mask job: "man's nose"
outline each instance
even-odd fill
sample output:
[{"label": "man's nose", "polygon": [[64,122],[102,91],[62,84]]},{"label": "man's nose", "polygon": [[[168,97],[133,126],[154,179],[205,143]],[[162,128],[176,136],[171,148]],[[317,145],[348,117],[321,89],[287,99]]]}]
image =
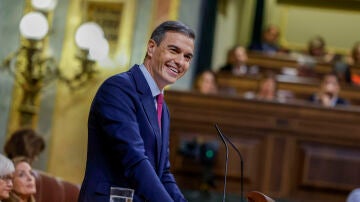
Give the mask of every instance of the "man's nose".
[{"label": "man's nose", "polygon": [[182,66],[184,64],[185,60],[185,59],[184,55],[180,54],[179,53],[175,59],[175,63],[178,65]]}]

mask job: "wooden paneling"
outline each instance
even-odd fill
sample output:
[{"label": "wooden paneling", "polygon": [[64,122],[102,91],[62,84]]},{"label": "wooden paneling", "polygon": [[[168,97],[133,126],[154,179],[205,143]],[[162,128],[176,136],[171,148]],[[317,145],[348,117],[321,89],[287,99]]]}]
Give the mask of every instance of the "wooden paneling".
[{"label": "wooden paneling", "polygon": [[316,144],[309,142],[300,144],[300,148],[303,154],[302,157],[303,164],[301,176],[301,185],[315,187],[321,187],[326,188],[348,190],[359,185],[360,179],[360,173],[358,172],[360,169],[360,150],[357,148],[352,148],[322,144]]},{"label": "wooden paneling", "polygon": [[[281,75],[276,76],[278,90],[284,90],[293,93],[294,98],[299,99],[305,100],[309,98],[314,93],[318,92],[320,84],[320,80],[313,78],[309,78]],[[234,88],[237,94],[242,95],[246,92],[251,91],[256,92],[259,87],[260,82],[261,78],[259,77],[239,76],[235,76],[228,74],[218,74],[217,77],[218,84],[222,87],[227,88]],[[351,104],[360,105],[360,87],[352,86],[342,86],[339,96],[349,100]]]},{"label": "wooden paneling", "polygon": [[[298,56],[294,56],[286,53],[274,54],[265,54],[258,52],[249,52],[248,55],[248,59],[247,64],[250,66],[254,65],[260,67],[262,71],[271,70],[280,73],[284,68],[288,68],[296,70],[301,66],[301,62],[298,61]],[[317,61],[317,62],[314,67],[313,70],[315,74],[316,75],[320,77],[324,74],[332,72],[332,64],[321,61]],[[358,74],[360,73],[360,69],[358,68],[353,68],[352,71]]]},{"label": "wooden paneling", "polygon": [[[225,165],[225,150],[213,124],[217,123],[225,134],[230,138],[242,153],[244,160],[244,173],[245,191],[259,190],[275,198],[283,198],[295,201],[344,201],[347,193],[352,189],[359,186],[360,176],[357,172],[360,168],[360,147],[358,143],[360,139],[360,108],[354,107],[332,109],[300,103],[290,103],[264,102],[233,97],[210,96],[197,94],[192,92],[172,91],[167,91],[165,96],[171,115],[171,157],[172,169],[181,188],[200,188],[203,168],[198,160],[185,157],[178,153],[178,149],[181,142],[198,138],[201,142],[218,141],[219,149],[213,170],[215,175],[216,190],[221,192],[223,188],[223,181]],[[228,192],[240,194],[240,161],[235,152],[230,148],[228,180]]]},{"label": "wooden paneling", "polygon": [[[276,72],[280,72],[285,68],[292,68],[296,70],[300,67],[300,65],[297,58],[288,54],[284,53],[278,54],[265,54],[257,52],[249,52],[248,65],[254,65],[258,66],[263,69],[267,70],[271,70]],[[331,64],[322,62],[319,62],[315,65],[314,70],[319,76],[323,74],[331,72],[332,70]]]}]

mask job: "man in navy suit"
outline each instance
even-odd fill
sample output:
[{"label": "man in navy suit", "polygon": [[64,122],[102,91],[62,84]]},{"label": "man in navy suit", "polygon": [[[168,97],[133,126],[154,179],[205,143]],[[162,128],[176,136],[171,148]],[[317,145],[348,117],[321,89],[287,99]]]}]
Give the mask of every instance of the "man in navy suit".
[{"label": "man in navy suit", "polygon": [[156,96],[163,93],[164,87],[175,82],[185,74],[188,69],[193,56],[195,35],[193,30],[182,23],[177,21],[168,21],[159,25],[153,32],[148,42],[146,55],[142,65],[135,65],[128,71],[111,77],[103,83],[96,94],[91,106],[88,123],[88,149],[86,170],[79,197],[80,202],[109,202],[111,187],[121,187],[135,190],[133,202],[138,202],[142,201],[159,202],[186,201],[178,187],[173,176],[170,171],[169,154],[169,114],[167,106],[163,102],[160,123],[158,121]]},{"label": "man in navy suit", "polygon": [[318,93],[314,94],[310,97],[310,101],[317,104],[320,104],[327,107],[344,106],[349,105],[348,101],[340,97],[339,98],[340,89],[341,89],[337,75],[334,73],[328,73],[323,76],[323,78],[321,84],[320,89]]}]

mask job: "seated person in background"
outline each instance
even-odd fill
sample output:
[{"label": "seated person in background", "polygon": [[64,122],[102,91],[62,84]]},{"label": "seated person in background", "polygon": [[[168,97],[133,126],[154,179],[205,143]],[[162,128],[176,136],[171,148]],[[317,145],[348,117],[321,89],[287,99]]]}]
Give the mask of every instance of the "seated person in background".
[{"label": "seated person in background", "polygon": [[5,202],[35,202],[34,195],[36,192],[35,178],[31,167],[28,161],[25,157],[18,157],[14,159],[13,160],[15,167],[15,171],[13,177],[13,189],[10,193],[10,197],[7,199],[3,201]]},{"label": "seated person in background", "polygon": [[340,84],[350,84],[352,83],[351,78],[350,66],[343,60],[343,57],[335,56],[333,60],[332,66],[334,74],[337,76]]},{"label": "seated person in background", "polygon": [[249,74],[257,74],[258,72],[258,68],[254,66],[250,68],[246,65],[248,58],[248,56],[246,50],[243,46],[237,45],[236,45],[227,52],[227,61],[226,65],[222,66],[219,71],[219,73],[229,72],[230,73],[237,76]]},{"label": "seated person in background", "polygon": [[10,191],[12,190],[13,186],[12,180],[13,174],[13,173],[15,170],[14,166],[11,160],[4,156],[5,155],[0,154],[0,201],[9,198]]},{"label": "seated person in background", "polygon": [[351,58],[350,56],[347,60],[347,63],[352,66],[355,66],[360,67],[360,42],[356,42],[353,47],[351,53]]},{"label": "seated person in background", "polygon": [[249,99],[254,99],[270,101],[277,101],[284,102],[288,99],[292,98],[293,95],[286,91],[282,91],[277,89],[277,84],[276,75],[272,72],[271,71],[266,73],[266,74],[263,78],[259,80],[259,83],[258,88],[256,92],[252,91],[245,92],[244,94],[244,98]]},{"label": "seated person in background", "polygon": [[203,94],[217,94],[218,92],[218,87],[216,81],[215,73],[213,71],[209,70],[205,70],[196,77],[194,85],[194,90]]},{"label": "seated person in background", "polygon": [[317,36],[313,38],[308,42],[308,47],[307,54],[312,57],[319,61],[325,62],[328,63],[332,62],[334,58],[334,54],[331,54],[327,52],[326,48],[326,44],[324,39],[320,36]]},{"label": "seated person in background", "polygon": [[256,97],[261,100],[269,100],[267,101],[275,100],[277,95],[277,84],[275,76],[276,75],[272,73],[268,73],[265,77],[265,78],[260,81],[260,83],[258,91]]},{"label": "seated person in background", "polygon": [[278,41],[280,34],[279,29],[277,26],[273,25],[269,25],[264,31],[263,33],[261,42],[255,42],[250,45],[248,49],[253,51],[257,51],[265,53],[275,53],[280,51],[280,46],[278,45]]},{"label": "seated person in background", "polygon": [[331,73],[324,75],[323,80],[322,80],[319,92],[310,97],[310,101],[314,103],[318,103],[324,106],[331,107],[342,105],[348,105],[347,101],[339,97],[338,96],[338,95],[340,91],[340,87],[338,79],[336,75],[332,73]]},{"label": "seated person in background", "polygon": [[350,83],[357,85],[360,85],[360,74],[358,74],[351,70],[356,69],[360,69],[360,42],[356,42],[352,49],[351,53],[351,57],[348,57],[347,59],[347,63],[349,67],[350,77]]},{"label": "seated person in background", "polygon": [[5,154],[6,154],[8,158],[13,159],[19,156],[27,157],[31,164],[45,148],[45,142],[43,138],[32,129],[30,128],[24,128],[16,131],[10,137],[5,144],[4,148]]}]

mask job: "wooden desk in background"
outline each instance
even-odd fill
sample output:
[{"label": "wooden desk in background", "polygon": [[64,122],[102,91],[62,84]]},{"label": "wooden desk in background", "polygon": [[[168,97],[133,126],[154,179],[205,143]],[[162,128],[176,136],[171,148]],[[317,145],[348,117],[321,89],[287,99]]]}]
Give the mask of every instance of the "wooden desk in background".
[{"label": "wooden desk in background", "polygon": [[[167,91],[165,98],[171,114],[171,157],[172,169],[181,188],[188,189],[200,189],[202,167],[193,159],[185,158],[177,152],[180,143],[197,137],[204,141],[218,141],[220,146],[215,164],[213,169],[216,177],[216,190],[221,192],[223,188],[223,177],[225,165],[225,149],[218,137],[214,124],[218,123],[222,130],[234,143],[241,151],[244,159],[245,193],[252,190],[259,190],[274,198],[284,198],[295,201],[320,202],[329,201],[336,202],[345,201],[346,196],[350,190],[356,187],[360,187],[360,109],[351,107],[331,109],[311,105],[295,104],[283,104],[271,102],[263,102],[232,97],[207,96],[189,92]],[[230,148],[228,180],[228,192],[240,194],[240,160]]]},{"label": "wooden desk in background", "polygon": [[[293,93],[296,99],[301,99],[305,100],[309,98],[312,94],[318,92],[320,84],[320,80],[313,78],[298,77],[294,76],[279,75],[276,77],[278,90],[284,90],[289,91]],[[218,84],[223,87],[230,87],[236,89],[237,94],[241,95],[245,92],[250,91],[256,92],[259,88],[260,78],[258,77],[236,76],[229,74],[217,74],[217,80]],[[360,87],[350,86],[343,86],[340,92],[340,97],[344,98],[350,101],[351,104],[356,105],[360,105]]]},{"label": "wooden desk in background", "polygon": [[[277,72],[281,72],[284,67],[297,69],[299,66],[299,64],[296,58],[289,55],[285,53],[279,54],[267,54],[256,52],[249,52],[248,55],[248,62],[246,62],[250,65],[256,65],[262,68],[268,69]],[[318,62],[314,67],[314,71],[320,75],[328,73],[332,71],[332,68],[331,64],[322,62]]]}]

